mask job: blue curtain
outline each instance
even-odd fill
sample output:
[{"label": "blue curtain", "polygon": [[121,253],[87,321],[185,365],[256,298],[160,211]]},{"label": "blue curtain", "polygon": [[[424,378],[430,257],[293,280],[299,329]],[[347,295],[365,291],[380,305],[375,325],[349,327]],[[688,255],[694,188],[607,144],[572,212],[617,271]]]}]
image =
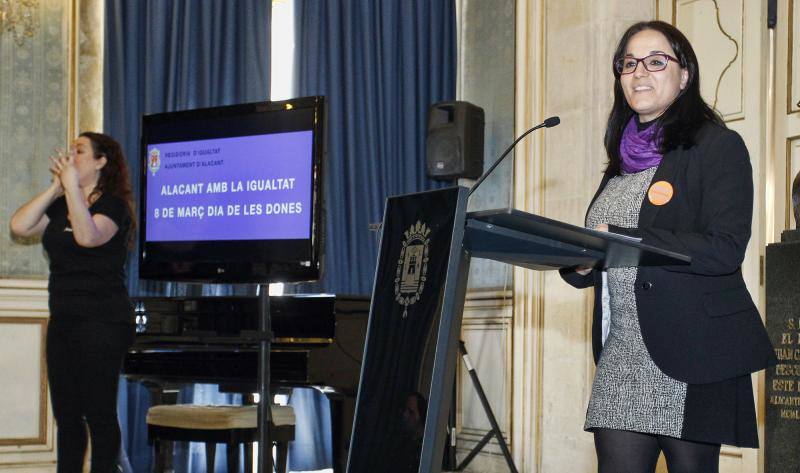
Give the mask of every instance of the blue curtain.
[{"label": "blue curtain", "polygon": [[[365,294],[371,293],[379,241],[377,233],[368,230],[369,224],[382,221],[384,201],[388,196],[432,189],[444,184],[426,178],[425,145],[428,106],[435,102],[455,99],[455,5],[453,0],[295,0],[295,73],[297,96],[324,95],[327,100],[327,156],[324,170],[325,216],[325,252],[323,280],[301,289],[310,292]],[[316,393],[294,390],[290,403],[303,411],[319,413],[297,418],[297,441],[290,445],[289,466],[292,470],[317,470],[330,466],[330,449],[324,447],[329,435],[329,424],[319,425],[328,407],[326,398]]]},{"label": "blue curtain", "polygon": [[[106,24],[104,108],[105,131],[119,141],[127,155],[133,190],[139,191],[139,139],[141,115],[154,113],[266,100],[269,95],[270,34],[271,2],[264,0],[136,0],[106,0]],[[136,472],[151,471],[151,453],[146,443],[145,414],[149,404],[149,395],[140,385],[122,380],[120,387],[120,418],[123,429],[123,442],[131,469]],[[196,285],[145,282],[138,279],[137,248],[129,254],[128,285],[131,295],[181,295],[255,293],[248,286]],[[219,395],[213,387],[197,386],[180,393],[183,402],[235,403],[239,400],[229,395]],[[176,456],[176,471],[205,471],[204,461],[194,452]],[[217,463],[224,465],[224,453],[221,449]]]},{"label": "blue curtain", "polygon": [[[270,61],[269,36],[271,4],[264,0],[209,0],[200,2],[189,0],[106,0],[106,38],[104,108],[105,130],[121,143],[128,157],[133,188],[139,192],[139,139],[141,115],[265,100],[269,97],[269,65]],[[128,264],[129,289],[132,294],[163,293],[162,285],[149,285],[138,279],[138,265]],[[171,290],[180,293],[191,289],[177,288]],[[135,250],[130,261],[135,263]]]},{"label": "blue curtain", "polygon": [[327,126],[328,150],[324,179],[326,212],[324,276],[317,289],[327,292],[365,294],[371,293],[378,245],[378,234],[368,231],[368,224],[382,221],[384,201],[388,196],[432,189],[443,185],[426,177],[425,146],[428,107],[433,103],[455,99],[455,0],[295,0],[297,85],[298,95],[326,95],[328,108]]}]

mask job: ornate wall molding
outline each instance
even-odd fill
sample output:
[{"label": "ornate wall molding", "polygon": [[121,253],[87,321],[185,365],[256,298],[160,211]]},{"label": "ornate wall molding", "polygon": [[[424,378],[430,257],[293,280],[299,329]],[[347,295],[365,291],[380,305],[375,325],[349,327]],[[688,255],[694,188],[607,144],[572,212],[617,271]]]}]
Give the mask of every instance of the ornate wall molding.
[{"label": "ornate wall molding", "polygon": [[0,279],[0,310],[5,310],[28,311],[37,313],[48,312],[47,297],[47,290],[48,282],[44,279],[29,280],[17,279]]},{"label": "ornate wall molding", "polygon": [[[718,0],[672,0],[668,4],[663,0],[656,0],[657,19],[669,22],[681,29],[687,36],[695,48],[703,74],[701,82],[701,92],[705,100],[720,113],[724,121],[731,122],[744,119],[744,94],[745,86],[744,60],[742,43],[744,36],[744,0],[735,0],[736,6],[728,8],[733,2],[724,2],[725,12],[721,9]],[[739,20],[727,20],[730,11],[736,11]],[[710,34],[714,35],[714,43],[708,40]],[[729,24],[726,28],[723,23]]]},{"label": "ornate wall molding", "polygon": [[[46,329],[48,320],[47,291],[47,282],[42,280],[0,279],[0,391],[6,407],[0,407],[0,417],[4,420],[0,429],[0,470],[51,472],[55,470],[55,428],[48,399],[45,354]],[[10,413],[2,410],[11,409]]]},{"label": "ornate wall molding", "polygon": [[744,10],[744,0],[733,0],[725,2],[722,6],[718,0],[673,0],[672,8],[673,16],[671,20],[673,24],[686,34],[695,49],[702,72],[701,81],[701,92],[705,100],[720,113],[726,122],[745,119],[745,108],[744,92],[747,88],[744,70],[744,57],[742,44],[745,33]]},{"label": "ornate wall molding", "polygon": [[[4,427],[0,427],[0,447],[6,446],[47,445],[48,408],[45,346],[47,317],[24,317],[17,313],[6,313],[0,310],[0,356],[4,361],[0,366],[0,378],[6,381],[0,392],[6,391],[3,396],[5,407],[0,406],[0,411],[14,409],[1,416],[5,419]],[[20,370],[38,372],[38,379],[29,379],[31,374]],[[15,423],[17,428],[2,433],[10,423]],[[35,434],[19,435],[20,431],[35,431]],[[22,413],[32,416],[19,422]],[[28,357],[27,354],[35,354],[39,356]],[[15,391],[17,395],[10,395],[10,391]],[[25,381],[34,383],[26,386]]]}]

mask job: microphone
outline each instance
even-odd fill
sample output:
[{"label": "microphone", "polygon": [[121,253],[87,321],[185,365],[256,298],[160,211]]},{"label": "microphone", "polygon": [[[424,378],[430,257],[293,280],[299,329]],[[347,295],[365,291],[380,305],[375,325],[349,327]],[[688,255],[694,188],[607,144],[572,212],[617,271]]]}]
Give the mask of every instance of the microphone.
[{"label": "microphone", "polygon": [[489,175],[502,161],[510,152],[519,141],[532,132],[538,129],[546,127],[547,128],[554,127],[560,123],[560,119],[557,115],[546,119],[540,124],[529,129],[517,138],[501,155],[491,166],[487,171],[483,173],[471,188],[468,193],[468,198]]}]

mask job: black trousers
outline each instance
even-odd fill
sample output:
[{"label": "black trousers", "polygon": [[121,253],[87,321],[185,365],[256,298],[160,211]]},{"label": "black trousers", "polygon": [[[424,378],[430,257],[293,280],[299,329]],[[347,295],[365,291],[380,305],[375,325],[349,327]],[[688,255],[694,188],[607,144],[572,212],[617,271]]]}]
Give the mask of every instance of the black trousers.
[{"label": "black trousers", "polygon": [[53,317],[47,330],[46,354],[52,406],[57,428],[57,473],[81,473],[87,444],[87,425],[91,438],[91,473],[110,473],[115,471],[121,440],[117,411],[117,396],[118,382],[123,358],[133,339],[133,327],[129,324],[74,320],[63,320],[67,317]]}]

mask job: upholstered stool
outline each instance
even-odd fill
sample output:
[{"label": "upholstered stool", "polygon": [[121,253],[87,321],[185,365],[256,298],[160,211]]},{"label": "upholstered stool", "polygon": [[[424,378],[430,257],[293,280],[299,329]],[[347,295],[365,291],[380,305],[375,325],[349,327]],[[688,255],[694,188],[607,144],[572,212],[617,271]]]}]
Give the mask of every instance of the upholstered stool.
[{"label": "upholstered stool", "polygon": [[[257,417],[257,405],[237,406],[210,406],[186,404],[152,406],[148,411],[146,419],[148,431],[148,441],[154,445],[156,462],[155,471],[160,473],[164,472],[164,461],[160,451],[160,441],[205,442],[207,473],[213,473],[216,443],[224,443],[227,447],[227,462],[228,472],[234,473],[238,472],[239,444],[250,444],[258,440]],[[295,430],[295,418],[293,410],[290,406],[272,405],[271,439],[277,444],[276,472],[286,473],[288,449],[288,442],[294,440]],[[245,448],[245,472],[252,472],[252,454],[250,448]]]}]

